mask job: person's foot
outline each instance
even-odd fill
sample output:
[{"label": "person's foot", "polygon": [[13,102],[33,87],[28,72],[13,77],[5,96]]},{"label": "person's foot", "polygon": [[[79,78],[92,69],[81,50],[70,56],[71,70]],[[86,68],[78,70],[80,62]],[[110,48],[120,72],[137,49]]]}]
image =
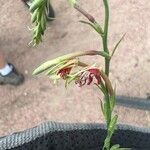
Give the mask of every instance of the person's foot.
[{"label": "person's foot", "polygon": [[[55,14],[52,6],[51,5],[50,3],[48,7],[47,5],[47,12],[46,10],[47,16],[47,20],[49,21],[53,21],[55,17]],[[28,8],[29,8],[32,2],[31,0],[22,0]]]},{"label": "person's foot", "polygon": [[16,86],[21,84],[21,82],[22,84],[24,80],[24,76],[18,72],[12,64],[7,64],[10,65],[12,68],[12,70],[9,74],[5,75],[5,76],[0,73],[0,85],[10,84],[11,85],[15,85]]}]

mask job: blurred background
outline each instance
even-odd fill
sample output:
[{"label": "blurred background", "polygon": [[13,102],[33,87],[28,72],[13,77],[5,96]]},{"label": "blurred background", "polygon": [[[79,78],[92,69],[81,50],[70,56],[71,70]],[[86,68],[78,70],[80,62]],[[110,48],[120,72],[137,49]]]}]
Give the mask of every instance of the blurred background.
[{"label": "blurred background", "polygon": [[[52,4],[54,8],[56,15],[55,21],[48,23],[47,30],[43,42],[37,47],[31,47],[27,44],[31,41],[31,33],[28,28],[28,27],[32,28],[30,22],[30,13],[21,0],[12,0],[4,1],[0,0],[0,51],[4,51],[8,60],[14,64],[25,76],[25,81],[23,85],[15,87],[9,85],[5,86],[0,86],[0,136],[23,130],[37,125],[42,122],[47,121],[72,122],[98,122],[100,123],[105,122],[100,110],[100,102],[99,98],[102,96],[95,86],[85,86],[80,88],[73,84],[69,86],[67,90],[64,87],[64,83],[60,82],[58,85],[54,85],[48,78],[43,76],[37,77],[32,77],[32,71],[40,64],[45,61],[67,53],[83,50],[99,50],[103,47],[101,41],[97,34],[87,26],[79,23],[79,20],[84,20],[85,18],[75,10],[69,6],[66,1],[58,0],[56,1],[52,0]],[[150,90],[150,12],[149,14],[150,4],[149,0],[139,1],[141,0],[119,0],[115,1],[110,1],[110,11],[109,46],[111,51],[116,43],[125,32],[126,34],[125,38],[122,42],[112,60],[110,73],[110,77],[117,89],[117,95],[121,96],[125,96],[129,98],[135,97],[140,98],[136,103],[143,100],[145,104],[149,104]],[[135,107],[125,107],[119,104],[114,111],[119,114],[119,122],[142,127],[150,127],[150,111],[145,108],[142,110]],[[104,12],[102,0],[83,0],[79,3],[100,22],[102,23]],[[99,59],[98,57],[85,57],[84,60],[91,63],[97,62],[100,66],[103,66],[103,59]]]}]

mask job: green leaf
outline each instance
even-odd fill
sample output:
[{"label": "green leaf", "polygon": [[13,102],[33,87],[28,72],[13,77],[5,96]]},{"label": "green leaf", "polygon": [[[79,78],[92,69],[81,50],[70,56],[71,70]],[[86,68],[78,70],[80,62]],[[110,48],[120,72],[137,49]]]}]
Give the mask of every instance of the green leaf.
[{"label": "green leaf", "polygon": [[[113,134],[116,127],[117,120],[118,116],[114,116],[111,121],[108,128],[107,136],[104,142],[103,150],[106,148],[106,149],[110,149],[110,142]],[[118,145],[117,145],[113,147],[118,147]],[[114,150],[119,150],[117,149],[113,149]],[[111,149],[111,150],[112,150],[112,149]]]},{"label": "green leaf", "polygon": [[[110,149],[110,140],[111,140],[109,136],[107,136],[104,142],[103,150],[108,150]],[[105,149],[105,148],[106,148],[107,149]]]},{"label": "green leaf", "polygon": [[110,96],[110,104],[111,110],[112,112],[114,108],[116,103],[116,98],[115,94],[112,96]]},{"label": "green leaf", "polygon": [[117,150],[133,150],[130,148],[120,148]]},{"label": "green leaf", "polygon": [[112,150],[120,150],[118,148],[121,146],[118,144],[115,145],[114,145],[109,149]]},{"label": "green leaf", "polygon": [[113,56],[116,50],[121,42],[124,38],[126,34],[124,34],[115,46],[112,52],[111,57]]},{"label": "green leaf", "polygon": [[101,110],[105,118],[105,113],[104,106],[102,100],[100,100],[101,108]]},{"label": "green leaf", "polygon": [[111,97],[110,95],[110,100],[111,110],[112,112],[116,104],[116,86],[114,89],[114,93]]},{"label": "green leaf", "polygon": [[113,134],[116,127],[116,125],[118,117],[116,114],[112,119],[109,125],[108,132],[109,130],[110,137],[112,137],[112,133]]},{"label": "green leaf", "polygon": [[120,145],[118,144],[114,145],[109,149],[112,150],[131,150],[131,148],[120,148]]},{"label": "green leaf", "polygon": [[108,122],[107,119],[108,121],[107,115],[108,117],[107,112],[107,103],[105,99],[104,106],[104,113],[105,119],[107,122],[108,124]]}]

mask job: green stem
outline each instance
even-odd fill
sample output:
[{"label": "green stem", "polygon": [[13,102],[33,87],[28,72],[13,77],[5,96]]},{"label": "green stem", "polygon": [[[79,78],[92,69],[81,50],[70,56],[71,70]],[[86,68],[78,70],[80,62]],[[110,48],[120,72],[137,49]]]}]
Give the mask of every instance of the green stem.
[{"label": "green stem", "polygon": [[[104,53],[105,51],[109,56],[108,41],[108,33],[109,17],[109,9],[108,0],[103,0],[103,1],[105,8],[105,17],[104,30],[104,34],[102,38],[103,44]],[[110,98],[108,90],[108,89],[106,86],[107,94],[105,97],[106,103],[106,109],[107,115],[106,119],[107,125],[107,130],[108,130],[111,120],[112,116],[112,112],[110,104]],[[109,71],[110,63],[110,59],[105,58],[105,73],[107,76],[108,78],[109,76]],[[104,145],[103,150],[106,150],[104,149],[109,150],[110,148],[110,142],[108,146]],[[107,135],[107,136],[109,135],[109,131],[106,132],[108,132]]]},{"label": "green stem", "polygon": [[105,18],[104,31],[103,43],[104,49],[105,52],[109,53],[108,47],[107,44],[108,46],[107,42],[108,32],[109,18],[109,8],[108,1],[107,0],[103,0],[103,1],[105,8]]},{"label": "green stem", "polygon": [[110,59],[105,58],[105,73],[109,78],[109,74],[110,64]]},{"label": "green stem", "polygon": [[[109,8],[108,1],[107,0],[103,0],[103,1],[105,8],[105,18],[104,31],[104,35],[102,41],[103,39],[103,48],[106,53],[108,53],[109,56],[108,43],[108,32],[109,18]],[[105,72],[107,76],[109,76],[109,72],[110,60],[106,59],[105,60]]]},{"label": "green stem", "polygon": [[[107,0],[103,0],[105,8],[105,18],[104,31],[104,35],[102,41],[103,39],[103,45],[104,51],[108,53],[109,55],[108,44],[108,32],[109,18],[109,8],[108,1]],[[109,76],[109,72],[110,60],[106,59],[105,60],[105,72],[107,76]]]},{"label": "green stem", "polygon": [[[103,48],[105,52],[109,55],[108,44],[108,33],[109,17],[109,7],[108,2],[107,0],[103,0],[103,1],[105,8],[105,18],[104,31],[104,35],[102,39],[103,43]],[[111,113],[110,104],[109,93],[105,98],[107,102],[107,115],[108,113],[107,120],[107,126],[109,126],[111,119]],[[105,73],[108,77],[109,75],[110,60],[106,58],[105,59]],[[107,90],[108,92],[108,89]]]}]

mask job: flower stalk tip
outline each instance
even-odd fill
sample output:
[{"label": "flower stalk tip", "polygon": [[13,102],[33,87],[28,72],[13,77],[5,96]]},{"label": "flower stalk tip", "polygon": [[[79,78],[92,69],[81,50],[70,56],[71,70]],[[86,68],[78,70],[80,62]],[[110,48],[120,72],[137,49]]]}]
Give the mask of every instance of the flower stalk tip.
[{"label": "flower stalk tip", "polygon": [[75,4],[74,7],[76,10],[77,10],[87,18],[91,23],[95,23],[96,22],[94,17],[90,14],[85,11],[84,9],[79,6],[80,5]]}]

